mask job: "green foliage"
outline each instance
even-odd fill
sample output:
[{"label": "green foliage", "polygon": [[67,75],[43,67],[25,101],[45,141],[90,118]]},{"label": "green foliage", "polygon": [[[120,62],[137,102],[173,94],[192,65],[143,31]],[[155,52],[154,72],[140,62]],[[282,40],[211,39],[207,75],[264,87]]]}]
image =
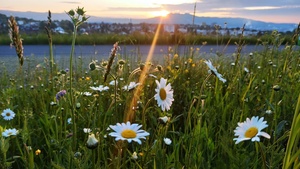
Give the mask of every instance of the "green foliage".
[{"label": "green foliage", "polygon": [[[128,35],[93,33],[88,35],[80,34],[77,37],[78,41],[76,42],[81,45],[102,45],[113,44],[117,41],[121,41],[124,44],[130,45],[134,44],[139,45],[148,44],[149,46],[152,42],[154,35],[153,33],[142,34],[138,32],[133,33]],[[212,36],[204,35],[195,35],[176,33],[178,34],[173,35],[166,33],[164,35],[159,37],[157,44],[162,45],[198,45],[206,42],[208,45],[227,44],[227,43],[231,45],[238,41],[238,37],[233,37],[225,36],[217,38]],[[23,45],[48,44],[47,35],[46,36],[43,31],[42,33],[27,34],[21,33],[21,35],[24,40]],[[70,36],[71,32],[66,32],[69,34],[53,34],[53,44],[60,45],[67,45],[71,44],[71,40]],[[272,37],[268,35],[264,35],[260,37],[245,37],[244,39],[246,44],[253,44],[251,45],[259,44],[263,41],[271,41]],[[10,43],[9,37],[5,34],[0,35],[0,45],[9,45]],[[291,36],[284,36],[282,44],[286,44],[291,40]],[[69,24],[65,25],[68,29],[72,28],[72,24],[69,20],[68,23]]]}]

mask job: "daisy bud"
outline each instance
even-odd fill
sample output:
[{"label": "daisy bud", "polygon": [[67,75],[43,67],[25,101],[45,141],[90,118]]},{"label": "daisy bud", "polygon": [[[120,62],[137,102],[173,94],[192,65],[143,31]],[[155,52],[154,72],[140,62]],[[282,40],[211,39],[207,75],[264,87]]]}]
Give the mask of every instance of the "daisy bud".
[{"label": "daisy bud", "polygon": [[166,123],[169,121],[169,117],[165,116],[163,117],[159,117],[159,120],[160,122],[165,124]]},{"label": "daisy bud", "polygon": [[80,103],[76,103],[76,107],[78,110],[81,106],[81,104]]},{"label": "daisy bud", "polygon": [[105,67],[109,64],[108,63],[107,61],[103,61],[102,64],[103,67]]},{"label": "daisy bud", "polygon": [[75,158],[79,158],[83,155],[79,152],[76,152],[74,155]]},{"label": "daisy bud", "polygon": [[89,64],[89,69],[92,71],[96,69],[96,63],[94,61]]},{"label": "daisy bud", "polygon": [[171,145],[172,141],[172,140],[168,138],[164,138],[163,141],[164,139],[165,144],[170,145]]},{"label": "daisy bud", "polygon": [[161,65],[157,65],[158,72],[159,71],[163,71],[163,67]]},{"label": "daisy bud", "polygon": [[274,85],[273,88],[274,91],[279,91],[281,89],[279,85]]},{"label": "daisy bud", "polygon": [[118,64],[120,65],[124,65],[125,64],[125,60],[121,59],[122,60],[119,60]]},{"label": "daisy bud", "polygon": [[131,158],[135,160],[139,159],[138,158],[137,153],[135,152],[133,153]]},{"label": "daisy bud", "polygon": [[94,134],[90,134],[86,143],[87,148],[92,149],[96,148],[98,145],[98,140],[96,139]]}]

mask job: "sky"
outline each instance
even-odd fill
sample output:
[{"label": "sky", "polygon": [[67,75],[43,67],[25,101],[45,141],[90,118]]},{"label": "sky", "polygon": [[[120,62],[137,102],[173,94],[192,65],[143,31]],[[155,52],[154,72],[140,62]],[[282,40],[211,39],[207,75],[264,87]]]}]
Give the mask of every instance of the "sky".
[{"label": "sky", "polygon": [[63,13],[71,9],[75,9],[78,7],[84,7],[88,16],[120,18],[142,19],[160,16],[164,16],[169,13],[187,13],[194,14],[195,2],[196,4],[195,16],[220,17],[245,18],[261,21],[280,23],[300,23],[300,0],[49,0],[45,1],[39,0],[3,0],[0,4],[0,10],[22,11],[41,12],[46,12],[49,10],[53,13]]}]

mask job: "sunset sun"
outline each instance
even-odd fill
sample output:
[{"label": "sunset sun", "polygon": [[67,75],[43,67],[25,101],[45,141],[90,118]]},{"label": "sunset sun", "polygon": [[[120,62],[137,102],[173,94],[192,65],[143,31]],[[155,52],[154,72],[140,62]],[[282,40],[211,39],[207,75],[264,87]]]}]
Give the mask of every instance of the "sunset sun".
[{"label": "sunset sun", "polygon": [[155,17],[159,16],[160,17],[166,17],[170,12],[166,10],[160,10],[162,11],[157,11],[151,12],[151,15]]}]

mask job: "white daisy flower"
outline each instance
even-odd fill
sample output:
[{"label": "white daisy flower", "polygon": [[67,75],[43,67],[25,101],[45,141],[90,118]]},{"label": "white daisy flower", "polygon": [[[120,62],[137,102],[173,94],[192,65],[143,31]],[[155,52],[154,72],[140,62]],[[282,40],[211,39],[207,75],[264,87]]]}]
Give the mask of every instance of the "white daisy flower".
[{"label": "white daisy flower", "polygon": [[157,100],[157,103],[160,108],[161,106],[162,111],[169,110],[170,110],[170,106],[171,106],[173,101],[174,101],[173,95],[173,91],[171,87],[170,82],[167,86],[167,80],[161,77],[160,82],[157,80],[155,81],[157,85],[157,88],[155,89],[156,93],[154,96],[155,100]]},{"label": "white daisy flower", "polygon": [[91,86],[93,87],[89,87],[93,90],[101,92],[104,91],[106,91],[110,88],[107,86],[100,85],[99,87],[95,87]]},{"label": "white daisy flower", "polygon": [[213,74],[217,76],[219,80],[221,80],[224,84],[226,82],[226,78],[225,80],[220,73],[218,73],[217,69],[213,66],[211,61],[209,60],[205,61],[204,61],[212,72]]},{"label": "white daisy flower", "polygon": [[257,141],[259,142],[260,140],[261,139],[257,136],[262,136],[266,138],[270,139],[270,135],[267,133],[262,131],[260,131],[269,126],[266,123],[266,121],[263,121],[264,118],[262,116],[259,120],[258,116],[253,116],[251,119],[251,121],[248,117],[245,122],[239,123],[238,124],[238,125],[234,131],[235,132],[235,136],[238,136],[238,138],[236,138],[232,139],[236,141],[235,144],[237,144],[241,142],[241,141],[250,140],[250,138],[252,142]]},{"label": "white daisy flower", "polygon": [[163,141],[164,139],[165,144],[170,145],[171,145],[172,141],[172,140],[168,138],[164,138]]},{"label": "white daisy flower", "polygon": [[129,121],[125,124],[126,123],[118,123],[115,125],[110,125],[110,128],[115,131],[108,134],[111,136],[116,138],[115,139],[116,141],[121,140],[127,140],[130,144],[132,140],[140,144],[142,143],[140,139],[146,139],[146,136],[149,136],[149,133],[143,130],[141,130],[139,129],[143,126],[133,123],[135,124],[131,124]]},{"label": "white daisy flower", "polygon": [[1,115],[3,116],[4,120],[11,120],[15,117],[15,113],[13,111],[9,109],[5,109],[5,111],[4,109]]},{"label": "white daisy flower", "polygon": [[90,133],[92,130],[89,128],[85,128],[83,129],[84,133]]},{"label": "white daisy flower", "polygon": [[124,90],[129,91],[135,88],[139,85],[140,85],[140,83],[130,82],[130,84],[123,87]]},{"label": "white daisy flower", "polygon": [[14,128],[10,129],[6,129],[6,130],[2,132],[2,136],[5,137],[14,136],[18,134],[18,130],[17,130]]}]

